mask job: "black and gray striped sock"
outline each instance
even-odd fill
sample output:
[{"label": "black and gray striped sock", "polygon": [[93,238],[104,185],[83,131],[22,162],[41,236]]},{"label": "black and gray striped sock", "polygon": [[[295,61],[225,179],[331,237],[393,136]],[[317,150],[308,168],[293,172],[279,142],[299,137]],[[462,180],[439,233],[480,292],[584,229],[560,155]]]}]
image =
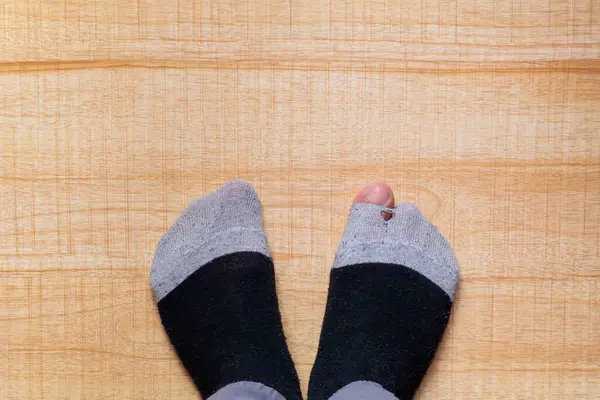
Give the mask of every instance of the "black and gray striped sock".
[{"label": "black and gray striped sock", "polygon": [[254,190],[244,181],[230,181],[213,194],[195,200],[187,207],[160,241],[153,262],[150,279],[162,322],[173,346],[203,396],[212,400],[223,400],[235,398],[247,398],[263,400],[292,400],[301,398],[298,378],[284,337],[275,287],[274,269],[263,228],[260,203]]},{"label": "black and gray striped sock", "polygon": [[448,321],[458,279],[458,264],[450,245],[438,230],[410,203],[403,203],[394,208],[394,216],[385,222],[380,212],[385,209],[377,205],[358,203],[352,207],[347,225],[333,265],[324,320],[318,352],[309,383],[309,400],[407,399],[412,398],[435,353]]}]

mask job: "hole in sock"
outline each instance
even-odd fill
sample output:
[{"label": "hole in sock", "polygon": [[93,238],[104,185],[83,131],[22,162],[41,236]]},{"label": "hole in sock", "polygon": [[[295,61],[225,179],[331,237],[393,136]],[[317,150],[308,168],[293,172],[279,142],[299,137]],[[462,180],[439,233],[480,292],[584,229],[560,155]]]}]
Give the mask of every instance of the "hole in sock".
[{"label": "hole in sock", "polygon": [[383,218],[385,221],[389,221],[394,215],[395,210],[387,207],[384,207],[381,211],[380,213]]}]

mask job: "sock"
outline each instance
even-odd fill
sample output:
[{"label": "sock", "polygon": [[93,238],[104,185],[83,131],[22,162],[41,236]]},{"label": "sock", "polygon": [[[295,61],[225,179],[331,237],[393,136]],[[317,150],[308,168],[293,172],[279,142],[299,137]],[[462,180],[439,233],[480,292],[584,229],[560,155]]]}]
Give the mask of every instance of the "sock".
[{"label": "sock", "polygon": [[[381,215],[383,207],[369,204],[354,204],[331,271],[328,296],[318,352],[309,383],[308,400],[363,398],[367,399],[412,398],[434,355],[447,323],[458,280],[458,264],[449,244],[442,235],[420,212],[412,203],[403,203],[395,207],[393,217],[386,222]],[[358,393],[376,393],[380,394],[359,396]]]},{"label": "sock", "polygon": [[160,241],[154,258],[150,276],[151,284],[163,325],[178,355],[203,397],[216,400],[233,398],[281,400],[301,399],[299,381],[284,337],[276,294],[274,270],[262,224],[260,203],[254,190],[244,181],[230,181],[213,194],[195,200],[187,207]]}]

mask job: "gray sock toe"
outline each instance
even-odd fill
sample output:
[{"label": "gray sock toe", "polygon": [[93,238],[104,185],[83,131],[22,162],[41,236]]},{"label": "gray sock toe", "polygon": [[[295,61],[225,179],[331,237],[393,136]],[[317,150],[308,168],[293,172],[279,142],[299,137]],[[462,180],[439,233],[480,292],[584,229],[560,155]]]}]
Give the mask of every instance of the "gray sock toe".
[{"label": "gray sock toe", "polygon": [[398,205],[394,208],[394,215],[389,221],[385,221],[381,215],[383,207],[364,203],[357,203],[352,206],[350,214],[334,263],[333,268],[363,263],[386,263],[403,265],[418,272],[436,284],[447,293],[449,297],[453,299],[458,281],[458,263],[450,245],[438,229],[423,216],[415,204],[405,202]]},{"label": "gray sock toe", "polygon": [[154,258],[150,276],[151,284],[156,299],[158,302],[200,267],[219,257],[236,252],[249,251],[258,252],[270,257],[266,236],[263,229],[260,201],[252,187],[242,180],[234,180],[226,183],[216,192],[192,201],[161,239]]}]

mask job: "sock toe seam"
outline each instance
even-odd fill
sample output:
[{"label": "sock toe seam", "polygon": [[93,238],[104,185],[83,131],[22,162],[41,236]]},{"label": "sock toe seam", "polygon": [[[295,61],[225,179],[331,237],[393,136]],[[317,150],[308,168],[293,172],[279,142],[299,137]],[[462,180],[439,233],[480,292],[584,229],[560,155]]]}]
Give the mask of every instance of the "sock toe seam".
[{"label": "sock toe seam", "polygon": [[[183,253],[186,255],[198,250],[206,243],[213,241],[227,233],[237,232],[260,233],[264,234],[264,230],[260,229],[241,227],[234,227],[219,232],[209,238],[198,242],[194,246],[190,246],[194,248],[188,251]],[[181,249],[187,246],[193,242],[183,242],[180,240],[174,240],[169,237],[168,241],[176,241],[178,245],[171,247],[167,244],[164,245],[164,247],[170,251],[176,251]],[[189,236],[195,236],[194,234]],[[159,248],[163,246],[159,245]]]},{"label": "sock toe seam", "polygon": [[[456,269],[452,268],[452,264],[440,261],[425,253],[423,250],[416,246],[401,242],[395,242],[387,240],[378,240],[374,241],[361,242],[361,246],[370,246],[378,244],[390,245],[394,247],[403,247],[411,249],[416,250],[419,255],[425,258],[440,267],[449,272],[454,276],[458,276],[458,264],[456,261]],[[344,249],[340,254],[347,253],[345,252],[352,251]],[[337,254],[335,258],[338,258]]]}]

